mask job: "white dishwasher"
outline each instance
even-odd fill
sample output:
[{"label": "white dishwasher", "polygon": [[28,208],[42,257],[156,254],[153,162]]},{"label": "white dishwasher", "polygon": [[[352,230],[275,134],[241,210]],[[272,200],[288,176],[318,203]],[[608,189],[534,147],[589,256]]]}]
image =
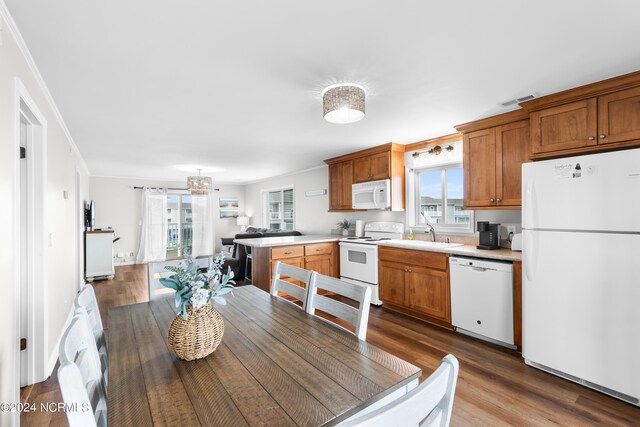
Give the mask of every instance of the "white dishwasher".
[{"label": "white dishwasher", "polygon": [[457,331],[496,343],[513,347],[514,342],[513,331],[513,264],[508,262],[490,261],[483,259],[457,257],[451,256],[450,262],[451,307],[452,322]]}]

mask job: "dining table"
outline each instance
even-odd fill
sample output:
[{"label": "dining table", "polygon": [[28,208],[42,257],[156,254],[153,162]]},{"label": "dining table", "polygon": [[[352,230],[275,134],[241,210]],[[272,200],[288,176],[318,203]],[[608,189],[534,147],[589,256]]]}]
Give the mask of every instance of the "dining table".
[{"label": "dining table", "polygon": [[225,322],[222,341],[215,351],[202,359],[187,361],[177,358],[168,345],[167,332],[177,313],[174,297],[161,298],[148,302],[112,308],[108,314],[108,426],[115,426],[293,426],[331,426],[373,410],[405,394],[417,385],[421,369],[314,315],[308,314],[290,302],[271,295],[251,285],[236,288],[226,296],[226,305],[213,304]]}]

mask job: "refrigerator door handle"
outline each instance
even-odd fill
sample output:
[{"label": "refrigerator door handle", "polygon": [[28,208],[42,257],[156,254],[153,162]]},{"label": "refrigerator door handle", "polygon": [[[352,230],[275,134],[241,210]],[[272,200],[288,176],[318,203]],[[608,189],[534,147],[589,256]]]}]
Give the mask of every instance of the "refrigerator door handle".
[{"label": "refrigerator door handle", "polygon": [[534,263],[537,258],[537,254],[535,252],[535,246],[533,234],[531,231],[523,233],[524,252],[522,253],[526,254],[523,258],[523,266],[526,279],[530,282],[533,281],[534,271]]},{"label": "refrigerator door handle", "polygon": [[534,221],[535,223],[535,213],[537,210],[537,206],[535,202],[535,188],[532,180],[527,180],[525,184],[525,195],[524,206],[522,212],[522,220],[523,228],[530,229],[535,228]]}]

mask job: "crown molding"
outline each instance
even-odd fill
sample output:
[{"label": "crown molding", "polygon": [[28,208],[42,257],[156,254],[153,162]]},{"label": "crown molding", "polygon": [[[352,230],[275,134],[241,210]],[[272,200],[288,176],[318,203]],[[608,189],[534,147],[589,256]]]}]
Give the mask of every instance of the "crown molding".
[{"label": "crown molding", "polygon": [[7,7],[4,0],[0,0],[0,16],[4,20],[9,31],[22,55],[38,86],[42,92],[52,112],[63,132],[67,138],[72,150],[76,156],[83,171],[89,176],[91,176],[89,169],[67,127],[65,122],[42,76],[39,71],[33,58],[20,32]]}]

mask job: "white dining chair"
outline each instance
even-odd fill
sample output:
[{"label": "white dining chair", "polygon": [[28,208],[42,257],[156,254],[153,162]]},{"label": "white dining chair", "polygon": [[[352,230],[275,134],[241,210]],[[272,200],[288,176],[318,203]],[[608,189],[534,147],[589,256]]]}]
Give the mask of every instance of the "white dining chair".
[{"label": "white dining chair", "polygon": [[[311,278],[313,272],[308,270],[303,269],[276,261],[271,287],[271,295],[292,303],[298,307],[294,302],[280,296],[281,292],[302,302],[302,309],[306,310],[307,306],[308,290],[310,286]],[[290,278],[298,281],[305,285],[304,287],[294,284],[283,279],[285,277]]]},{"label": "white dining chair", "polygon": [[459,369],[458,360],[450,354],[443,358],[439,366],[434,373],[427,378],[424,382],[405,395],[384,406],[361,417],[357,417],[339,425],[345,427],[381,427],[385,426],[406,427],[410,426],[433,427],[448,427],[450,423],[455,391]]},{"label": "white dining chair", "polygon": [[107,347],[102,320],[94,289],[92,285],[87,283],[77,295],[74,302],[76,312],[84,310],[88,316],[91,329],[93,333],[103,366],[104,370],[106,370],[108,366],[108,354]]},{"label": "white dining chair", "polygon": [[107,414],[106,385],[104,384],[98,352],[90,327],[87,314],[81,312],[75,314],[70,325],[63,334],[59,350],[60,366],[58,370],[58,380],[64,402],[68,404],[73,404],[72,409],[66,411],[67,419],[70,427],[91,426],[107,426]]},{"label": "white dining chair", "polygon": [[[341,319],[346,321],[355,326],[355,334],[361,341],[366,339],[367,328],[371,298],[371,289],[367,286],[360,285],[351,283],[317,273],[314,272],[309,289],[307,305],[307,312],[314,315],[316,310],[320,310]],[[345,297],[358,302],[359,306],[357,308],[350,305],[326,296],[318,294],[318,289],[323,289],[335,294]]]}]

